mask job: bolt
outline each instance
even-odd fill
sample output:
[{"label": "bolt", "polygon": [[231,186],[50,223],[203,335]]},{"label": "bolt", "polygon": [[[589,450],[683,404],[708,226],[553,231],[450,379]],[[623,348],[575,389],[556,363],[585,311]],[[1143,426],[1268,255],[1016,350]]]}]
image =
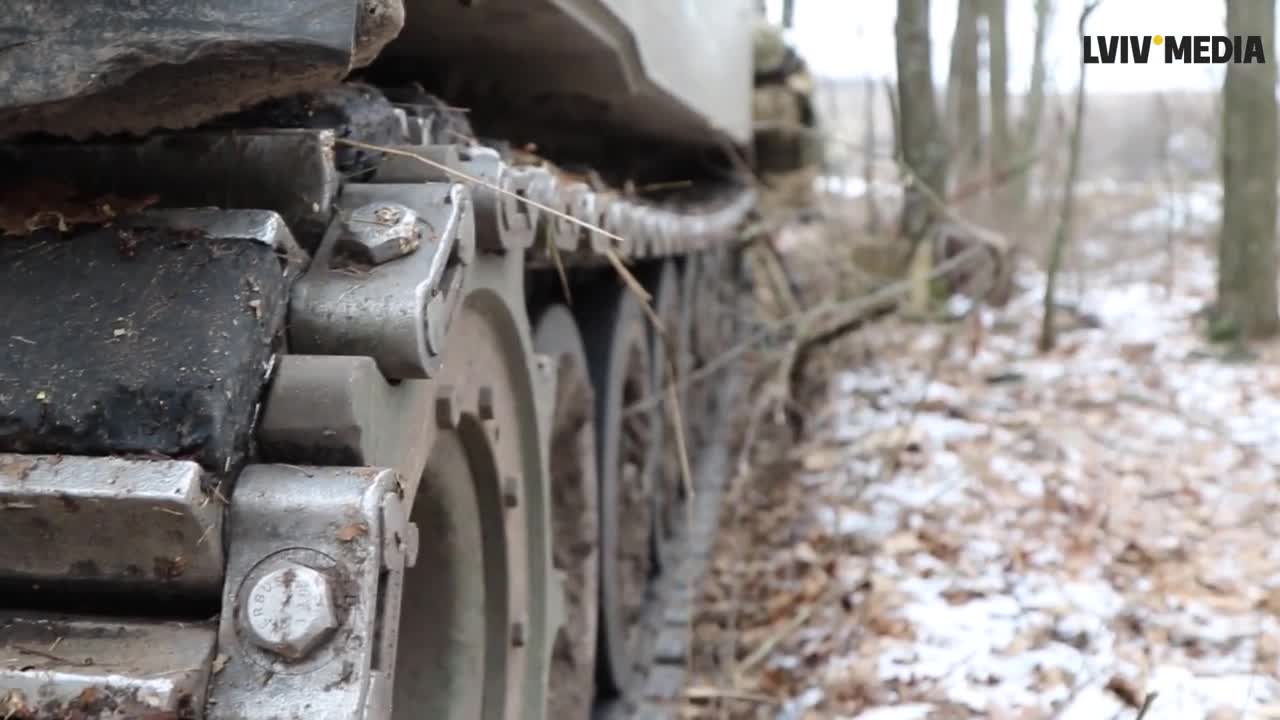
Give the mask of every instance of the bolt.
[{"label": "bolt", "polygon": [[437,424],[440,429],[456,429],[461,421],[461,411],[458,401],[456,388],[452,386],[441,386],[437,394],[436,403],[436,416]]},{"label": "bolt", "polygon": [[482,420],[493,420],[495,417],[495,406],[494,391],[491,386],[486,385],[479,388],[477,409],[479,416]]},{"label": "bolt", "polygon": [[310,567],[290,562],[266,574],[255,583],[248,595],[243,613],[242,625],[253,643],[263,649],[292,660],[300,660],[309,655],[337,629],[338,623],[330,583],[326,575]]},{"label": "bolt", "polygon": [[507,476],[503,478],[502,493],[504,503],[507,508],[516,508],[519,504],[519,497],[520,482],[518,478],[511,476]]},{"label": "bolt", "polygon": [[344,221],[338,240],[339,246],[359,259],[375,266],[407,255],[417,249],[422,239],[422,232],[418,224],[418,215],[411,209],[398,203],[371,203],[355,209]]},{"label": "bolt", "polygon": [[514,647],[521,648],[525,646],[526,642],[526,634],[524,621],[515,621],[511,627],[511,642]]},{"label": "bolt", "polygon": [[544,380],[549,380],[553,375],[555,368],[555,361],[551,356],[543,354],[534,354],[534,365],[539,374],[541,374]]}]

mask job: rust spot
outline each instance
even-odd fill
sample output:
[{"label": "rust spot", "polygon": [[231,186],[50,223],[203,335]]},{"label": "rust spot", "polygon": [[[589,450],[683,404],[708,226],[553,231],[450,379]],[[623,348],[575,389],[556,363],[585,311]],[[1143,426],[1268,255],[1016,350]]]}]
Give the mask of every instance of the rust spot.
[{"label": "rust spot", "polygon": [[186,562],[185,558],[179,556],[174,558],[160,557],[154,558],[154,576],[163,580],[170,580],[175,579],[181,576],[185,569]]},{"label": "rust spot", "polygon": [[31,471],[36,467],[37,463],[32,459],[20,457],[11,457],[7,459],[0,459],[0,475],[11,477],[19,481],[25,480],[29,476]]},{"label": "rust spot", "polygon": [[362,537],[368,535],[368,526],[363,523],[353,523],[338,530],[336,537],[341,542],[350,542],[358,537]]},{"label": "rust spot", "polygon": [[23,236],[44,228],[51,228],[64,232],[77,225],[100,225],[108,223],[122,213],[135,212],[156,204],[159,200],[158,196],[126,197],[110,194],[88,198],[81,196],[72,186],[47,180],[38,180],[0,189],[0,234]]}]

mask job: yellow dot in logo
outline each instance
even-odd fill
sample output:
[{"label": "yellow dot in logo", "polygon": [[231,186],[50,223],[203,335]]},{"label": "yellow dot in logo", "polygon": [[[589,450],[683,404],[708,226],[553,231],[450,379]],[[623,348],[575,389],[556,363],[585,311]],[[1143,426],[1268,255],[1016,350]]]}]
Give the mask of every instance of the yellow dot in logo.
[{"label": "yellow dot in logo", "polygon": [[1163,40],[1163,36],[1158,34],[1153,37],[1154,44],[1158,45],[1162,44]]}]

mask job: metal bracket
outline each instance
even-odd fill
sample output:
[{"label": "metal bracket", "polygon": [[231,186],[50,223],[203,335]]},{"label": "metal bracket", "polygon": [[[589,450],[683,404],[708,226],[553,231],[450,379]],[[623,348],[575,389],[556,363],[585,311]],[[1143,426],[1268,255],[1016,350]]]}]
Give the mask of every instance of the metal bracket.
[{"label": "metal bracket", "polygon": [[237,485],[229,521],[235,540],[230,549],[218,637],[219,670],[211,683],[208,717],[237,719],[295,717],[343,719],[384,716],[390,705],[404,566],[415,554],[416,529],[407,521],[395,472],[383,469],[257,465],[246,468]]},{"label": "metal bracket", "polygon": [[470,184],[475,210],[477,248],[488,252],[504,252],[516,248],[528,248],[532,243],[536,224],[526,203],[521,202],[518,197],[526,180],[518,169],[505,163],[497,150],[485,147],[462,147],[454,145],[396,146],[397,153],[387,155],[378,171],[374,181],[381,183],[459,182],[460,178],[435,166],[415,160],[415,155],[479,180],[483,185]]},{"label": "metal bracket", "polygon": [[469,266],[475,254],[475,228],[468,190],[459,184],[430,183],[413,185],[369,184],[348,186],[340,203],[342,213],[381,202],[400,204],[414,211],[423,227],[423,238],[417,250],[379,265],[364,267],[348,262],[335,251],[345,223],[340,216],[330,226],[309,271],[298,281],[292,293],[290,339],[293,352],[322,355],[362,355],[374,358],[383,374],[390,379],[427,379],[439,370],[441,359],[440,339],[445,337],[460,292],[462,267],[450,276],[446,271],[453,265]]}]

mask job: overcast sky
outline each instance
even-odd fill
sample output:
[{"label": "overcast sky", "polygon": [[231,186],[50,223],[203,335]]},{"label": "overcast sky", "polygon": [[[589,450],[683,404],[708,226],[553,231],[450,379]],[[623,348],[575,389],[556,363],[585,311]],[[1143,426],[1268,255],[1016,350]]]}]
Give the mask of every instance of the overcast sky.
[{"label": "overcast sky", "polygon": [[[895,56],[893,34],[897,0],[795,0],[797,8],[792,38],[817,74],[841,77],[894,76]],[[1225,0],[1104,0],[1091,17],[1086,32],[1101,35],[1146,35],[1221,34],[1225,29]],[[1114,92],[1185,89],[1204,90],[1220,87],[1221,70],[1209,65],[1164,64],[1163,53],[1153,52],[1148,65],[1092,65],[1087,78],[1091,92]],[[1054,9],[1047,50],[1051,84],[1060,90],[1073,88],[1077,82],[1081,52],[1076,28],[1084,0],[1051,0]],[[1011,90],[1020,91],[1028,82],[1035,27],[1034,0],[1007,0]],[[931,29],[934,73],[940,84],[944,81],[956,11],[956,0],[931,0]],[[769,0],[775,18],[780,14],[781,0]]]}]

